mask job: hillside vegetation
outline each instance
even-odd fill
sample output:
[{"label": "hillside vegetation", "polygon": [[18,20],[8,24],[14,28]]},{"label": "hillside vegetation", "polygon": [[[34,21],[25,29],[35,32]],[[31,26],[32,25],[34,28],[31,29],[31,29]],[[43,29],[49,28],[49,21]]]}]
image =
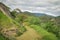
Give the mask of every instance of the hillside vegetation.
[{"label": "hillside vegetation", "polygon": [[[60,40],[60,16],[59,17],[48,16],[48,15],[45,15],[45,14],[41,16],[38,16],[38,15],[36,16],[36,14],[33,13],[34,14],[31,13],[26,11],[26,12],[23,12],[20,9],[17,8],[17,9],[14,9],[13,11],[10,11],[11,16],[9,16],[7,12],[5,13],[3,11],[0,10],[0,40]],[[11,16],[13,16],[11,17]],[[6,10],[7,11],[7,10]],[[7,15],[6,14],[7,14]]]},{"label": "hillside vegetation", "polygon": [[24,24],[29,26],[27,27],[30,27],[34,29],[34,31],[35,29],[37,33],[41,35],[42,35],[42,40],[60,40],[60,32],[59,34],[60,30],[60,26],[59,28],[60,25],[58,25],[60,22],[60,20],[58,23],[57,19],[58,21],[60,18],[56,17],[58,18],[50,16],[42,16],[38,17],[34,15],[30,15],[30,13],[26,13],[25,11],[25,13],[23,12],[18,14],[17,14],[15,18],[14,18],[17,22],[22,23],[26,23]]},{"label": "hillside vegetation", "polygon": [[14,38],[20,35],[22,35],[25,30],[25,28],[20,26],[20,24],[11,18],[7,16],[0,10],[0,40],[8,40],[6,39],[11,40],[15,40],[17,38]]}]

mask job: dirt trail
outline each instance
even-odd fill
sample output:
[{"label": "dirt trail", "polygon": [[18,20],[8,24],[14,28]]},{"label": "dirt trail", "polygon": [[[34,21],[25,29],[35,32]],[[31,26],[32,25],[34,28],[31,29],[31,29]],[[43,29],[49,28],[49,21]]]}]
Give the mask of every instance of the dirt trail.
[{"label": "dirt trail", "polygon": [[24,34],[17,38],[17,40],[40,40],[41,38],[34,29],[31,28],[25,25],[25,26],[27,30]]}]

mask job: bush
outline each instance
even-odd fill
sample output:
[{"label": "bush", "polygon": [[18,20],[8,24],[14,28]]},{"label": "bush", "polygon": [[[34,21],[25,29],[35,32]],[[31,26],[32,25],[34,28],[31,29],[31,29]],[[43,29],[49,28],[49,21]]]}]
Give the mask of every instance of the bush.
[{"label": "bush", "polygon": [[45,30],[41,27],[36,25],[32,25],[29,27],[31,27],[36,30],[39,34],[43,36],[42,39],[45,40],[58,40],[57,37],[53,34]]}]

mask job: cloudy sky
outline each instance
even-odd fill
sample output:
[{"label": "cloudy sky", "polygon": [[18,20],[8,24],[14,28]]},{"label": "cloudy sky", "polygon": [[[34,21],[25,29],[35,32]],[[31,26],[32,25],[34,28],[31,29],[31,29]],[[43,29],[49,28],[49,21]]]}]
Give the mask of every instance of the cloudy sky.
[{"label": "cloudy sky", "polygon": [[2,2],[9,6],[11,9],[19,8],[23,11],[26,11],[38,13],[44,13],[49,15],[58,16],[60,15],[60,0],[0,0],[0,2]]}]

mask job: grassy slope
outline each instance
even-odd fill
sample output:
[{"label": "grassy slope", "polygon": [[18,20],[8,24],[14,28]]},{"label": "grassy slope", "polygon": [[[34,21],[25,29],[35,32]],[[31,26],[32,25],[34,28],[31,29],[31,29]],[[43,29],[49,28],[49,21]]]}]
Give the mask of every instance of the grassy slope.
[{"label": "grassy slope", "polygon": [[[2,27],[6,28],[4,27],[7,27],[10,22],[9,18],[8,20],[7,18],[0,10],[0,29]],[[4,38],[4,36],[0,34],[0,40],[6,40],[6,38]],[[9,22],[9,23],[8,24],[8,22]],[[9,26],[10,26],[10,25],[9,24]]]},{"label": "grassy slope", "polygon": [[[20,27],[20,24],[18,23],[14,20],[9,17],[6,16],[6,14],[5,16],[1,10],[0,12],[0,28],[5,28],[10,29],[8,28],[16,27],[20,30],[22,31],[20,32],[24,31],[25,28]],[[1,40],[6,40],[6,38],[4,38],[1,34],[0,39]]]},{"label": "grassy slope", "polygon": [[10,18],[5,15],[0,11],[0,25],[2,25],[4,27],[11,27],[18,26],[13,23],[14,21]]},{"label": "grassy slope", "polygon": [[21,29],[20,25],[19,23],[9,17],[7,17],[7,16],[3,14],[4,13],[0,11],[0,25],[3,27],[9,28],[12,27],[16,27],[20,28],[22,31],[24,28]]},{"label": "grassy slope", "polygon": [[[55,36],[57,35],[55,35],[52,33],[51,33],[44,29],[39,26],[35,25],[34,24],[34,23],[39,22],[38,18],[37,18],[33,16],[28,16],[30,15],[26,16],[29,18],[27,18],[23,21],[28,22],[24,25],[30,25],[27,27],[31,27],[37,31],[35,32],[37,32],[41,35],[43,40],[57,40],[59,39]],[[20,14],[18,20],[21,16],[20,15],[22,14]],[[35,21],[37,22],[34,22]]]},{"label": "grassy slope", "polygon": [[31,25],[29,26],[36,30],[39,34],[43,36],[43,38],[41,39],[46,40],[58,40],[56,36],[53,34],[48,32],[39,26],[35,25]]}]

